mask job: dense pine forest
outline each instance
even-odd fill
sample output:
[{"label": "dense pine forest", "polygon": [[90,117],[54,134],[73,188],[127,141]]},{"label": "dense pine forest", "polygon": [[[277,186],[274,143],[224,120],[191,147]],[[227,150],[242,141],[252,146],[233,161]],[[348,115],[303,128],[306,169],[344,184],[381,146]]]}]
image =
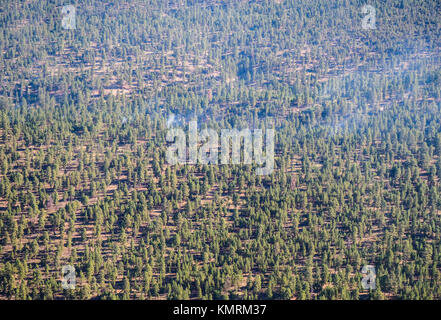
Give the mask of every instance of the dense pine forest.
[{"label": "dense pine forest", "polygon": [[[0,299],[441,299],[441,2],[437,0],[306,0],[122,0],[116,1],[0,0]],[[200,129],[273,128],[275,132],[274,171],[268,175],[256,175],[256,164],[168,164],[166,160],[170,119],[175,127],[186,128],[189,121],[196,120]],[[375,289],[363,289],[361,272],[364,265],[376,266]],[[62,266],[73,265],[77,281],[74,289],[62,288]],[[75,28],[62,28],[64,5],[75,6]],[[376,9],[375,29],[362,28],[366,3]]]}]

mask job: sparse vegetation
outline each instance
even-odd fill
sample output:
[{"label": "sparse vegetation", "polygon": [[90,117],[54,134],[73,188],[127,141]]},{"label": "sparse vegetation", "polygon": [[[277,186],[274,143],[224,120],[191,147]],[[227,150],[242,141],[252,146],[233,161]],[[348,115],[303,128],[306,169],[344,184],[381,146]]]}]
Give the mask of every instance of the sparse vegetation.
[{"label": "sparse vegetation", "polygon": [[[12,1],[0,0],[0,299],[441,299],[441,202],[440,191],[441,165],[441,4],[437,1],[396,0],[370,2],[377,9],[377,29],[361,29],[363,1],[215,0],[76,1],[77,17],[76,30],[63,30],[60,24],[62,1]],[[201,127],[219,129],[255,127],[276,129],[276,168],[270,176],[257,176],[254,165],[168,165],[165,159],[167,119],[173,112],[183,123],[196,118]],[[361,288],[361,270],[364,264],[376,265],[377,289],[370,292]],[[61,289],[61,266],[74,265],[78,282],[75,290]]]}]

